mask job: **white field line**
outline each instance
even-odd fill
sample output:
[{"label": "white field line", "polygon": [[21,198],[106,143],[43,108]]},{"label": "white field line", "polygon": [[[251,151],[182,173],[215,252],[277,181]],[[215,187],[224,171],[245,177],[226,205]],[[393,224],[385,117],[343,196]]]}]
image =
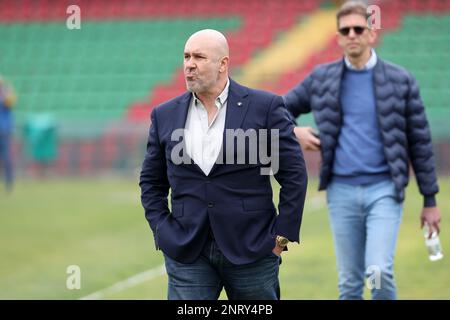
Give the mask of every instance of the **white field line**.
[{"label": "white field line", "polygon": [[101,299],[106,296],[115,293],[119,292],[125,289],[142,283],[153,279],[166,274],[165,267],[163,263],[162,265],[135,275],[128,278],[122,281],[120,281],[107,288],[98,291],[83,297],[79,300],[96,300]]},{"label": "white field line", "polygon": [[[79,300],[96,300],[101,299],[106,296],[115,293],[119,292],[125,289],[153,279],[166,274],[165,267],[163,263],[162,265],[135,275],[124,280],[116,283],[109,287],[98,291],[83,297]],[[314,211],[326,207],[326,202],[324,197],[319,196],[315,196],[309,199],[309,208],[304,208]]]}]

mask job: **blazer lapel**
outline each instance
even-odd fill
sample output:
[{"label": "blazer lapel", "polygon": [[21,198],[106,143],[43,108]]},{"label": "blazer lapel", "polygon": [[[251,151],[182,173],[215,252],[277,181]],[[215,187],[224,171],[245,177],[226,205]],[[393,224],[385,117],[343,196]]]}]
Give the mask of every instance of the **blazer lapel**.
[{"label": "blazer lapel", "polygon": [[178,102],[178,104],[175,110],[174,120],[172,130],[173,133],[176,130],[183,130],[181,137],[177,135],[178,140],[176,142],[182,141],[183,145],[181,157],[183,158],[187,158],[189,162],[188,161],[187,165],[191,165],[202,174],[204,175],[204,173],[195,161],[188,155],[186,147],[185,133],[184,131],[188,114],[190,103],[192,96],[192,92],[186,92],[181,98]]},{"label": "blazer lapel", "polygon": [[173,126],[173,130],[180,129],[180,128],[184,129],[187,118],[188,110],[189,110],[189,106],[192,95],[192,93],[188,92],[186,92],[178,101],[177,106],[175,112]]},{"label": "blazer lapel", "polygon": [[228,100],[227,105],[225,124],[225,129],[236,129],[240,128],[248,109],[248,98],[247,100],[248,93],[245,87],[240,86],[237,83],[230,79],[230,87]]},{"label": "blazer lapel", "polygon": [[225,162],[226,156],[224,152],[226,145],[226,134],[227,130],[233,130],[241,128],[242,123],[248,110],[249,103],[248,98],[248,90],[231,79],[230,80],[230,84],[228,98],[227,102],[225,123],[223,136],[222,147],[218,157],[218,161],[214,165],[209,175],[211,176],[217,168]]}]

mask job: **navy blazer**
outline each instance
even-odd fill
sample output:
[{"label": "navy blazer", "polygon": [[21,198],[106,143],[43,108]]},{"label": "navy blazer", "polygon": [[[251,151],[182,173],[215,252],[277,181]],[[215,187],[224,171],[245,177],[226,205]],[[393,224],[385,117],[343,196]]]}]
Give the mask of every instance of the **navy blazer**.
[{"label": "navy blazer", "polygon": [[[247,156],[245,164],[215,164],[208,176],[188,157],[190,163],[175,163],[171,158],[172,150],[184,140],[172,141],[172,132],[176,129],[184,128],[191,99],[193,93],[188,92],[157,107],[152,111],[147,150],[140,177],[141,199],[145,214],[154,235],[156,247],[175,260],[185,263],[192,263],[198,258],[211,230],[219,247],[225,256],[234,264],[244,264],[253,262],[270,253],[274,246],[276,235],[281,235],[298,243],[307,183],[306,169],[301,149],[293,132],[294,124],[289,120],[282,97],[273,94],[244,87],[230,79],[230,83],[226,114],[225,129],[279,129],[279,169],[274,176],[281,186],[278,210],[278,216],[272,200],[272,191],[270,175],[261,175],[261,169],[266,166],[259,156],[256,163],[248,163],[248,150],[226,150],[225,134],[220,158],[226,159],[227,153],[233,152],[234,161],[241,156]],[[169,188],[171,192],[171,211],[168,205]],[[181,150],[180,155],[187,157]],[[271,143],[269,138],[269,151]]]}]

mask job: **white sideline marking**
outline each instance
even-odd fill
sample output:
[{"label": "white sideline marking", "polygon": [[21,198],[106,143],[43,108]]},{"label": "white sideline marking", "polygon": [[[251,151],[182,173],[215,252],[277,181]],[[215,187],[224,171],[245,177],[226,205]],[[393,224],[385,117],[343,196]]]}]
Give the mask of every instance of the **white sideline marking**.
[{"label": "white sideline marking", "polygon": [[116,293],[125,289],[153,279],[160,276],[166,274],[165,267],[163,263],[162,265],[135,275],[124,280],[116,283],[109,287],[98,291],[83,297],[78,300],[97,300],[102,298],[107,295],[111,294]]},{"label": "white sideline marking", "polygon": [[[107,295],[119,292],[125,289],[153,279],[160,276],[166,274],[165,267],[163,263],[162,265],[135,275],[124,280],[116,283],[109,287],[98,291],[78,299],[81,300],[97,300],[102,298]],[[315,211],[324,207],[326,203],[323,196],[316,196],[309,199],[309,210]],[[308,209],[306,206],[305,209]]]}]

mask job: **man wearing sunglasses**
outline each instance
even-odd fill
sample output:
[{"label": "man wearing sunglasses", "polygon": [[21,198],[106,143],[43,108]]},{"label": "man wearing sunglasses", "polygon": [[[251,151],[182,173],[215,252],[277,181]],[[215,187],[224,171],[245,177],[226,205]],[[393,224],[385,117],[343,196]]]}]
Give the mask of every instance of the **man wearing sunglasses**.
[{"label": "man wearing sunglasses", "polygon": [[316,134],[311,128],[295,128],[296,135],[305,150],[321,150],[322,161],[319,190],[327,190],[327,201],[338,266],[340,299],[363,299],[364,276],[379,276],[379,284],[372,287],[372,299],[397,299],[393,268],[395,247],[403,210],[404,190],[408,183],[409,163],[413,166],[420,191],[425,199],[420,218],[421,226],[425,223],[439,232],[440,214],[436,204],[435,195],[438,191],[430,132],[418,86],[412,75],[403,68],[380,59],[372,48],[377,36],[376,31],[368,27],[367,7],[363,2],[351,1],[344,4],[337,13],[337,40],[344,53],[344,58],[335,62],[319,66],[302,82],[284,96],[286,106],[294,118],[312,111],[320,134]]}]

